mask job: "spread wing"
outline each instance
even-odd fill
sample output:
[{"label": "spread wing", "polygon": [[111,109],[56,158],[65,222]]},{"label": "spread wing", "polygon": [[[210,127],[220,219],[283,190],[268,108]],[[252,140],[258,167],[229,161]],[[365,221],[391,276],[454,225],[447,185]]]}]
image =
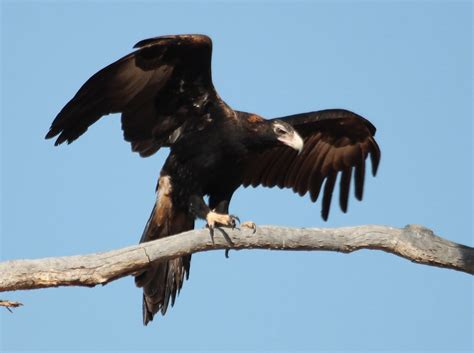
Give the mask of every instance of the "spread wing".
[{"label": "spread wing", "polygon": [[285,146],[270,148],[256,155],[250,156],[244,164],[244,170],[243,185],[290,188],[302,196],[308,192],[314,203],[317,199],[323,187],[322,216],[325,221],[328,217],[332,196],[338,173],[340,175],[340,183],[339,203],[343,212],[347,211],[349,194],[352,175],[354,175],[355,195],[358,200],[362,200],[365,174],[365,159],[370,156],[372,164],[372,173],[375,177],[380,159],[380,150],[374,138],[376,129],[369,121],[356,114],[346,110],[334,109],[300,114],[278,118],[292,125],[304,140],[304,147],[299,156],[295,150]]},{"label": "spread wing", "polygon": [[210,102],[221,102],[212,84],[211,66],[212,41],[205,35],[174,35],[158,37],[141,41],[135,45],[138,50],[122,58],[101,70],[90,78],[60,112],[53,122],[46,138],[57,137],[55,144],[70,143],[81,135],[102,116],[112,113],[122,113],[121,118],[125,141],[131,142],[133,150],[138,152],[143,156],[148,156],[154,153],[162,146],[172,143],[170,135],[184,124],[187,118],[191,116],[199,118],[203,114],[201,109]]}]

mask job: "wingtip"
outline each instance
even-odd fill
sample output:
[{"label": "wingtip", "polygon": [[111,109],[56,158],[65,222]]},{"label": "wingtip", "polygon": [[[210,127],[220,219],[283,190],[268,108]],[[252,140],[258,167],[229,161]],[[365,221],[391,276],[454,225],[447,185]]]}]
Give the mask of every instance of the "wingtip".
[{"label": "wingtip", "polygon": [[73,141],[70,141],[67,137],[66,138],[64,134],[60,134],[56,140],[54,144],[56,145],[54,146],[58,146],[63,143],[67,141],[68,145],[69,144]]},{"label": "wingtip", "polygon": [[374,162],[372,162],[372,176],[374,177],[377,175],[379,163],[378,161],[375,165]]},{"label": "wingtip", "polygon": [[345,205],[341,205],[341,209],[343,213],[347,213],[348,209],[348,206],[344,204]]},{"label": "wingtip", "polygon": [[[57,136],[61,132],[55,131],[52,127],[45,136],[45,139],[48,140],[53,138]],[[58,146],[63,143],[65,139],[61,136],[63,135],[59,135],[59,136],[54,143],[54,146]]]},{"label": "wingtip", "polygon": [[380,150],[377,150],[377,153],[372,152],[371,155],[372,173],[372,174],[374,178],[377,174],[379,168],[380,160]]},{"label": "wingtip", "polygon": [[327,222],[329,214],[329,210],[325,211],[326,210],[322,210],[321,214],[323,221]]},{"label": "wingtip", "polygon": [[57,134],[52,127],[47,133],[44,138],[46,139],[50,139],[57,135]]}]

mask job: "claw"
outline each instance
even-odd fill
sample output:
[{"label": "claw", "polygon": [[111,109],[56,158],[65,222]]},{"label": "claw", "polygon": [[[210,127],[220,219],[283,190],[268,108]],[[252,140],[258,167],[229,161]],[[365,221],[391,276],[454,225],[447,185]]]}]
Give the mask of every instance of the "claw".
[{"label": "claw", "polygon": [[257,227],[255,223],[251,221],[246,221],[240,224],[241,228],[245,227],[246,228],[252,229],[254,231],[251,233],[255,234],[257,229]]},{"label": "claw", "polygon": [[239,217],[238,217],[234,215],[229,215],[230,220],[231,224],[230,224],[232,229],[235,229],[237,225],[237,221],[240,225],[240,221]]}]

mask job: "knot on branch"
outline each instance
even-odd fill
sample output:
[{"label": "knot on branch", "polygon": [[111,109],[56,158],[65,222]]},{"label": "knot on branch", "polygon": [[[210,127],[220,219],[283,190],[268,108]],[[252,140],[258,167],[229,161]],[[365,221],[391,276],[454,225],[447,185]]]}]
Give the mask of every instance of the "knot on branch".
[{"label": "knot on branch", "polygon": [[416,237],[421,237],[428,236],[435,237],[434,232],[430,229],[422,225],[414,224],[409,224],[404,227],[404,230]]}]

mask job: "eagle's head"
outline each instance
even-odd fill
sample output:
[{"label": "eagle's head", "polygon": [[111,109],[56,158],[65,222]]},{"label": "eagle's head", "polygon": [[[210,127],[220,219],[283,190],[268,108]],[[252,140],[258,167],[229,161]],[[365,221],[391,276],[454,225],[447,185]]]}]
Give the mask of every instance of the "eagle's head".
[{"label": "eagle's head", "polygon": [[276,140],[298,151],[298,155],[302,150],[304,145],[304,141],[294,128],[289,124],[281,120],[274,120],[270,122]]},{"label": "eagle's head", "polygon": [[300,153],[303,149],[304,141],[295,129],[288,123],[279,119],[267,120],[256,114],[241,113],[243,117],[242,121],[248,133],[245,140],[248,144],[258,149],[282,145],[286,145],[296,150]]}]

